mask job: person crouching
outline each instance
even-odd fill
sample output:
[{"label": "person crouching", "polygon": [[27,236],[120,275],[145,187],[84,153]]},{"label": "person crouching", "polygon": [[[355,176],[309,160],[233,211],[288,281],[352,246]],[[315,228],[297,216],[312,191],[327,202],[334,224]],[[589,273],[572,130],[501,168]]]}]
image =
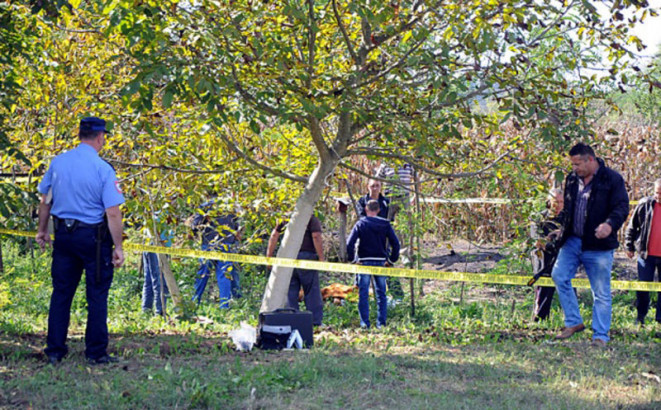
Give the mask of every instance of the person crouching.
[{"label": "person crouching", "polygon": [[[399,257],[400,243],[389,221],[377,216],[380,210],[379,203],[375,200],[369,200],[365,206],[367,216],[360,218],[353,228],[347,240],[347,253],[349,261],[356,261],[360,264],[368,266],[379,266],[392,265]],[[358,274],[359,301],[358,305],[361,328],[370,328],[369,311],[369,286],[372,275],[366,274]],[[380,328],[386,325],[387,313],[386,284],[386,276],[374,275],[375,290],[377,297],[377,322],[376,327]],[[387,241],[389,241],[390,249],[390,254],[388,254]],[[358,242],[357,259],[355,249]]]}]

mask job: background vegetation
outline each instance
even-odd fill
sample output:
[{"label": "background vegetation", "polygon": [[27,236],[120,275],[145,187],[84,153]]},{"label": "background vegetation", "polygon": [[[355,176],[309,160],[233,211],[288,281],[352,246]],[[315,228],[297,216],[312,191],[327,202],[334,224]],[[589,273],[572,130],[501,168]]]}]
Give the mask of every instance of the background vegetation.
[{"label": "background vegetation", "polygon": [[[132,242],[147,242],[144,230],[158,211],[157,229],[173,232],[176,246],[196,247],[186,222],[202,202],[217,194],[222,210],[238,210],[247,229],[241,252],[263,254],[265,238],[278,220],[295,209],[318,213],[324,225],[329,259],[335,259],[339,247],[334,198],[366,191],[366,178],[382,163],[414,163],[420,181],[412,227],[404,217],[397,220],[398,231],[417,236],[416,253],[422,257],[457,238],[506,246],[511,256],[497,265],[496,272],[526,274],[527,222],[541,208],[547,188],[560,183],[567,170],[565,149],[576,140],[588,141],[626,179],[632,200],[644,196],[659,173],[659,60],[642,63],[635,58],[644,46],[628,30],[656,11],[639,1],[607,1],[608,10],[598,12],[590,2],[465,1],[316,2],[75,0],[1,3],[0,14],[0,227],[35,230],[36,185],[53,156],[76,145],[75,131],[80,117],[96,114],[109,119],[114,132],[102,154],[116,167],[124,190],[127,233]],[[262,268],[242,266],[244,295],[229,311],[219,311],[212,296],[185,320],[144,316],[139,309],[141,278],[136,254],[117,273],[110,300],[111,349],[124,358],[118,366],[90,368],[83,365],[84,291],[79,291],[72,309],[71,354],[60,368],[45,367],[42,360],[50,286],[49,255],[35,252],[29,239],[2,236],[0,290],[0,407],[232,408],[401,407],[512,408],[659,407],[659,327],[655,323],[643,329],[633,327],[633,293],[615,294],[613,342],[605,351],[589,347],[589,332],[560,345],[551,339],[563,324],[556,304],[550,321],[539,325],[529,321],[532,298],[530,289],[436,284],[418,303],[414,318],[403,303],[392,310],[390,326],[382,332],[359,332],[356,305],[327,306],[325,323],[311,352],[236,353],[225,334],[245,319],[254,326],[266,281]],[[190,299],[196,260],[173,260],[174,275],[185,299]],[[435,198],[460,199],[473,197],[508,198],[508,205],[432,203]],[[590,294],[581,290],[581,309],[589,317]],[[325,280],[350,282],[349,278],[324,276]]]}]

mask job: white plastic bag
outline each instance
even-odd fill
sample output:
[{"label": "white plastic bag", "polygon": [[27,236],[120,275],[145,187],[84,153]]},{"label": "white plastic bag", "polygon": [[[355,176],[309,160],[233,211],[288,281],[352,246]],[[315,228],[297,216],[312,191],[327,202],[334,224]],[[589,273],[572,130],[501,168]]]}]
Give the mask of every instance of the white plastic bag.
[{"label": "white plastic bag", "polygon": [[241,327],[230,331],[229,335],[232,339],[238,351],[251,351],[256,341],[256,328],[253,327],[244,322],[241,322]]}]

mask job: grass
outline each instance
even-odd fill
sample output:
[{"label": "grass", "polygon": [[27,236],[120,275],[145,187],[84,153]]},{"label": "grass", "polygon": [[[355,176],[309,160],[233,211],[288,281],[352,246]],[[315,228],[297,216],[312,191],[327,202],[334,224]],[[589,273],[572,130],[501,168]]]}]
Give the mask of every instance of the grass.
[{"label": "grass", "polygon": [[[614,293],[613,340],[607,349],[591,348],[589,330],[563,343],[552,339],[562,325],[562,315],[556,303],[550,321],[541,324],[529,322],[533,291],[524,287],[465,285],[464,303],[457,303],[461,285],[447,284],[417,301],[416,317],[410,317],[408,305],[399,305],[389,313],[389,326],[383,330],[359,331],[356,303],[340,306],[326,305],[324,327],[315,334],[315,348],[309,351],[236,353],[226,333],[244,320],[255,325],[264,278],[246,268],[243,285],[245,297],[227,311],[219,310],[214,296],[204,301],[197,312],[205,321],[169,321],[140,313],[141,281],[134,254],[126,267],[118,271],[111,292],[109,321],[112,352],[122,357],[120,364],[103,367],[88,367],[84,360],[85,295],[80,288],[73,308],[69,356],[57,367],[46,366],[42,356],[50,291],[47,254],[34,259],[3,243],[6,271],[0,279],[5,300],[0,308],[0,408],[301,408],[605,408],[661,408],[660,353],[661,325],[650,325],[642,329],[634,327],[633,293]],[[185,296],[191,294],[197,262],[183,259],[174,266]],[[589,291],[579,291],[582,314],[589,324],[591,300]]]}]

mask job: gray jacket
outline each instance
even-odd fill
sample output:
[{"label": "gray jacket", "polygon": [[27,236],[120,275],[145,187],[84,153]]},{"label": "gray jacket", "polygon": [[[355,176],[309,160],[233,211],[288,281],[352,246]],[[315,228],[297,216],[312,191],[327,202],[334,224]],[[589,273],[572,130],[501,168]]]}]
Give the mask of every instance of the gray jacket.
[{"label": "gray jacket", "polygon": [[642,199],[636,207],[630,220],[625,233],[625,250],[633,252],[637,250],[641,258],[646,259],[648,255],[648,246],[654,207],[656,202],[652,196]]}]

